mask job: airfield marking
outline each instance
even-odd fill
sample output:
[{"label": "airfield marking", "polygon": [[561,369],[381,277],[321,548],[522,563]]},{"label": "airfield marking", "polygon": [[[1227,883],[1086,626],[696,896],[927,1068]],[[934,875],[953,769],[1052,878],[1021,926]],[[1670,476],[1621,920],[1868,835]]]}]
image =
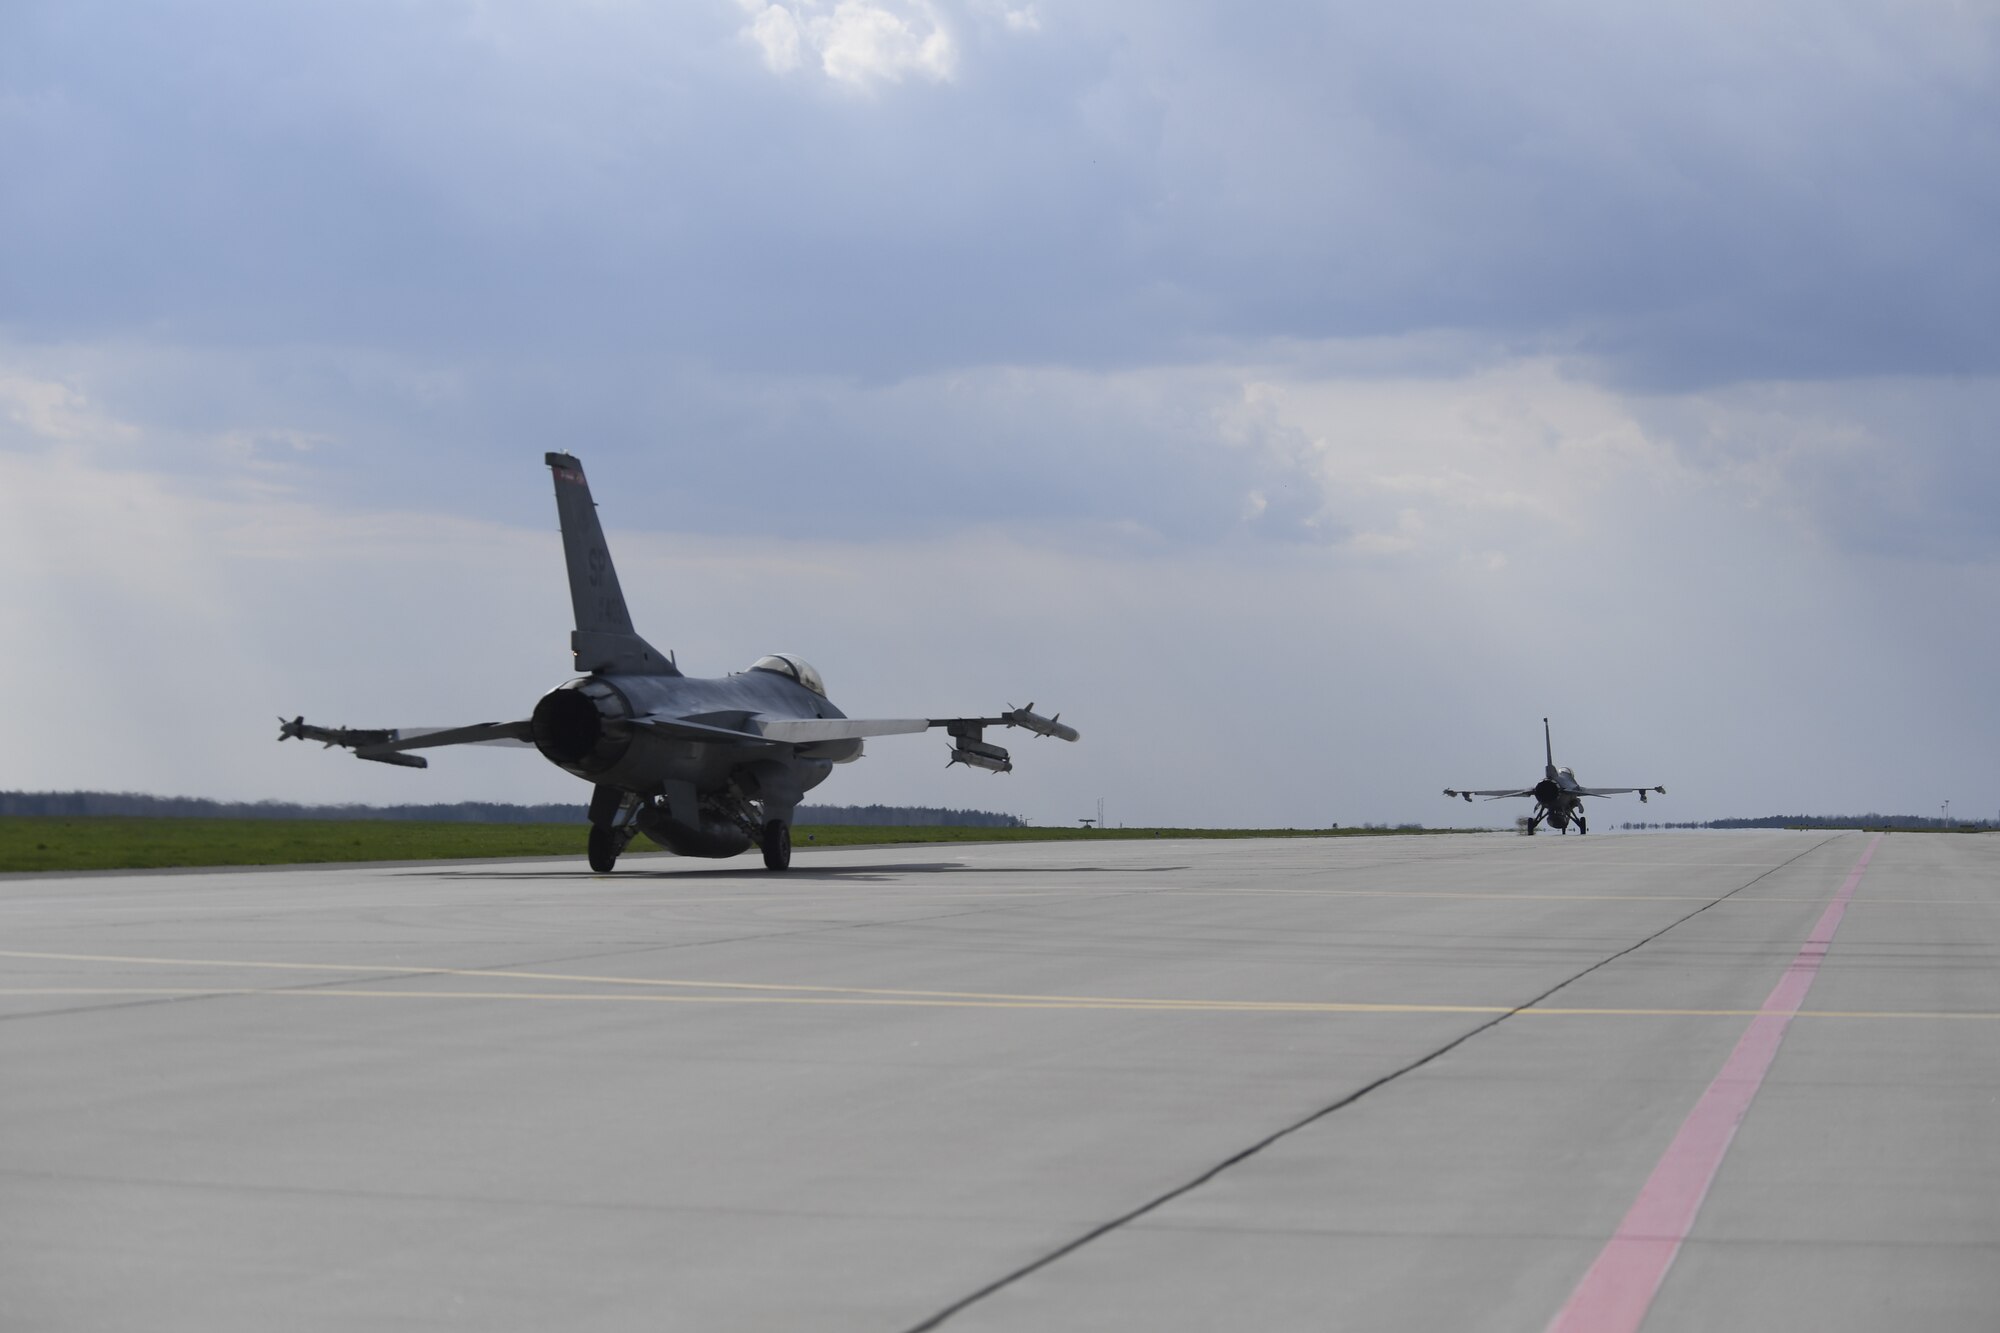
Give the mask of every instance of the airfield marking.
[{"label": "airfield marking", "polygon": [[[0,995],[342,995],[430,998],[481,998],[647,1000],[700,1003],[866,1004],[949,1007],[1090,1008],[1219,1012],[1436,1014],[1508,1014],[1516,1005],[1424,1004],[1400,1002],[1275,1001],[1006,993],[606,976],[505,969],[469,969],[404,965],[199,959],[0,950],[0,958],[152,966],[385,974],[547,982],[684,991],[721,991],[733,994],[656,996],[603,994],[572,995],[537,992],[375,991],[357,988],[303,990],[271,987],[0,987]],[[1522,1017],[1757,1017],[1761,1009],[1637,1008],[1536,1006],[1519,1011]],[[1816,1011],[1804,1016],[1831,1018],[1994,1018],[2000,1015],[1976,1012]]]},{"label": "airfield marking", "polygon": [[[1187,896],[1271,896],[1392,898],[1492,901],[1607,902],[1715,902],[1715,894],[1574,894],[1377,890],[1226,888],[1208,889],[1161,887],[1146,892]],[[1992,906],[1991,899],[1908,898],[1877,900],[1863,906]],[[1817,897],[1759,896],[1730,899],[1730,906],[1819,904],[1825,900]]]},{"label": "airfield marking", "polygon": [[[604,1003],[966,1008],[1179,1013],[1449,1015],[1514,1014],[1518,1017],[1585,1018],[1766,1017],[1772,1011],[1749,1009],[1542,1007],[1518,1010],[1506,1005],[1426,1005],[1413,1003],[1205,1001],[1124,998],[1070,999],[1031,996],[954,999],[939,997],[634,994],[576,992],[408,990],[257,987],[0,987],[0,998],[73,997],[144,997],[189,998],[255,996],[306,998],[377,998],[437,1000],[506,1000]],[[2000,1020],[2000,1011],[1868,1011],[1798,1010],[1789,1017],[1803,1019],[1890,1020]]]},{"label": "airfield marking", "polygon": [[[0,950],[0,957],[37,961],[476,978],[729,993],[662,995],[517,991],[392,991],[354,987],[303,989],[270,987],[0,987],[0,996],[167,996],[279,995],[376,998],[485,999],[726,1004],[730,1003],[1153,1011],[1363,1014],[1508,1014],[1517,1006],[1388,1002],[1283,1001],[1027,994],[605,976],[504,969],[470,969],[405,965],[251,960],[227,960]],[[1520,1017],[1761,1017],[1771,1011],[1764,1009],[1571,1007],[1537,1006],[1519,1010]],[[1794,1016],[1827,1019],[2000,1020],[2000,1011],[1800,1011]]]},{"label": "airfield marking", "polygon": [[1876,833],[1717,1074],[1684,1121],[1617,1228],[1549,1326],[1549,1333],[1636,1333],[1649,1312],[1702,1207],[1737,1132],[1770,1069],[1791,1021],[1797,1016],[1850,903],[1884,835]]}]

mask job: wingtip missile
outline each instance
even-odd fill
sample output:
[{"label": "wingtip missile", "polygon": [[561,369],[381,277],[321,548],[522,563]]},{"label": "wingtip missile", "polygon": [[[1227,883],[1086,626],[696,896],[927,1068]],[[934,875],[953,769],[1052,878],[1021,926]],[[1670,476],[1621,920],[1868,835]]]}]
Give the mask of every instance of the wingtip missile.
[{"label": "wingtip missile", "polygon": [[[393,729],[357,729],[342,727],[327,728],[307,723],[301,715],[288,721],[280,717],[281,728],[279,742],[289,739],[322,741],[326,748],[341,746],[356,750],[357,754],[365,747],[384,745],[399,739],[399,733]],[[364,754],[359,757],[379,759],[383,762],[401,763],[403,759]],[[420,762],[406,766],[420,767],[425,766]]]},{"label": "wingtip missile", "polygon": [[1041,737],[1052,737],[1071,742],[1077,741],[1081,736],[1078,730],[1059,721],[1060,714],[1050,717],[1043,717],[1033,711],[1033,702],[1023,708],[1011,708],[1000,716],[1007,725],[1024,728]]}]

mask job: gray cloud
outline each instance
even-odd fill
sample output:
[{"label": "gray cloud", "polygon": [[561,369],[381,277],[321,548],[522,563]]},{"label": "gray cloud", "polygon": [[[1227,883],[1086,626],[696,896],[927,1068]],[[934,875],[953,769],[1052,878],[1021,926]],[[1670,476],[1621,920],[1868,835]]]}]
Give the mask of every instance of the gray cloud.
[{"label": "gray cloud", "polygon": [[983,9],[932,9],[957,51],[949,75],[854,91],[764,67],[737,5],[568,13],[363,5],[99,10],[86,3],[17,10],[4,71],[8,232],[40,262],[10,268],[0,295],[17,331],[43,337],[168,328],[202,341],[364,342],[409,347],[644,348],[744,367],[886,376],[999,361],[1115,365],[1187,358],[1218,339],[1365,337],[1454,328],[1571,347],[1628,385],[1683,386],[1743,379],[1994,370],[2000,275],[1988,240],[2000,218],[1995,17],[1982,7],[1856,3],[1609,13],[1583,4],[1535,10],[1130,6],[1044,13],[1036,31],[1013,30]]},{"label": "gray cloud", "polygon": [[[37,0],[8,9],[0,59],[0,220],[18,262],[0,266],[0,542],[19,575],[0,608],[0,686],[25,692],[60,660],[79,695],[127,698],[145,723],[72,742],[65,718],[13,718],[0,781],[402,798],[376,766],[304,767],[263,740],[272,711],[332,707],[339,722],[464,721],[456,652],[483,663],[479,715],[519,704],[561,674],[562,607],[541,451],[574,449],[597,480],[648,626],[700,670],[725,670],[773,647],[807,651],[856,711],[1038,698],[1085,721],[1092,743],[1036,772],[1032,813],[1058,818],[1104,794],[1133,818],[1242,822],[1419,817],[1443,783],[1508,781],[1545,712],[1589,776],[1697,786],[1679,814],[1926,804],[1985,782],[2000,468],[1995,462],[1995,18],[1990,8],[1902,3],[1723,7],[1048,6],[1011,25],[1003,4],[882,1],[915,38],[802,30],[797,62],[770,59],[744,6],[183,5],[157,10]],[[841,798],[937,801],[937,754],[886,748],[841,780]],[[551,776],[513,777],[510,756],[426,791],[542,798]],[[123,666],[135,650],[163,666],[137,686]]]}]

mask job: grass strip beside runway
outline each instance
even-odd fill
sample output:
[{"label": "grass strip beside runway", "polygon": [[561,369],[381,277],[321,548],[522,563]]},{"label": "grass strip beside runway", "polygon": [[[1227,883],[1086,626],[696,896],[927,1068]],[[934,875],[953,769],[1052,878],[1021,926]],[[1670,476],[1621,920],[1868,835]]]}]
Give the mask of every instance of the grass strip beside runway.
[{"label": "grass strip beside runway", "polygon": [[[586,829],[582,824],[489,824],[387,820],[286,820],[189,818],[0,816],[0,872],[65,871],[444,859],[480,859],[544,856],[585,856]],[[797,848],[929,843],[1184,838],[1309,837],[1416,833],[1415,829],[1286,830],[997,828],[975,827],[799,826],[793,837]],[[633,851],[650,851],[654,845],[642,838],[634,843]]]}]

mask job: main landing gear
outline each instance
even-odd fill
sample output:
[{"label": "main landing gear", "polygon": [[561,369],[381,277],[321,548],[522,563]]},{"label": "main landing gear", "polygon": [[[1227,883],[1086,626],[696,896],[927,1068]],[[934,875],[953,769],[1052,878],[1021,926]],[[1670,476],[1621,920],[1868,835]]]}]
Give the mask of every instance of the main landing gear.
[{"label": "main landing gear", "polygon": [[610,873],[616,861],[639,831],[634,819],[640,803],[638,796],[610,786],[600,785],[595,788],[588,812],[590,824],[587,846],[587,858],[591,869],[598,873]]},{"label": "main landing gear", "polygon": [[769,870],[782,871],[788,868],[791,860],[791,838],[789,824],[782,820],[772,819],[764,824],[761,835],[761,844],[764,863]]},{"label": "main landing gear", "polygon": [[616,860],[629,844],[637,829],[629,825],[621,827],[594,823],[589,830],[587,849],[588,862],[592,870],[598,873],[608,873],[613,870]]}]

